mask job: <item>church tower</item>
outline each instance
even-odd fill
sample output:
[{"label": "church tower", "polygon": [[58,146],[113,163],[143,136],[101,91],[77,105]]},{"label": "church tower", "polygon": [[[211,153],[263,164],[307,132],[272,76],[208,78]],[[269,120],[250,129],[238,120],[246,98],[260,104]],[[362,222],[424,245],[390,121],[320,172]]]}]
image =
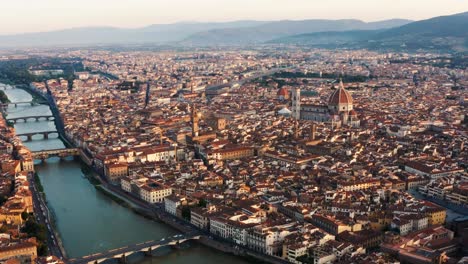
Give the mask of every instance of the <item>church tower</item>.
[{"label": "church tower", "polygon": [[294,88],[292,92],[292,117],[297,120],[298,120],[302,117],[300,115],[301,103],[301,89],[297,88]]},{"label": "church tower", "polygon": [[198,127],[199,116],[197,112],[194,104],[192,104],[191,115],[192,131],[192,135],[193,137],[197,137],[199,132],[199,125]]}]

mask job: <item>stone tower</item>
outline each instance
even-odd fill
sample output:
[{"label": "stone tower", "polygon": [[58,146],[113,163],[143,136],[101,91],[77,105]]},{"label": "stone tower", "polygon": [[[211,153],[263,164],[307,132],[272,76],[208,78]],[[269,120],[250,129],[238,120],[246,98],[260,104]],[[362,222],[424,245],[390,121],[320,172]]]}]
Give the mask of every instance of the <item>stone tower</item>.
[{"label": "stone tower", "polygon": [[198,122],[199,120],[199,116],[197,112],[194,104],[192,104],[191,114],[192,132],[192,136],[194,137],[198,136],[199,130]]},{"label": "stone tower", "polygon": [[301,95],[301,89],[297,88],[294,88],[292,92],[292,117],[297,120],[299,120],[300,119],[301,99],[300,93]]}]

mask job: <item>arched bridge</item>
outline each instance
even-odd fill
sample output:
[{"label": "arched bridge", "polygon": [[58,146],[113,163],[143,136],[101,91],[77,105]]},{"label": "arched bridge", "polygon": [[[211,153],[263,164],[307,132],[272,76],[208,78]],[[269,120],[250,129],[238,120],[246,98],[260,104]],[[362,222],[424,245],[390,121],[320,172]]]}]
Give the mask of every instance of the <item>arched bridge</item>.
[{"label": "arched bridge", "polygon": [[59,132],[57,131],[43,131],[41,132],[35,132],[27,133],[17,134],[17,136],[23,136],[27,138],[26,141],[32,141],[32,137],[35,135],[43,135],[43,139],[48,139],[50,134],[57,134],[58,136]]},{"label": "arched bridge", "polygon": [[86,256],[79,258],[69,259],[67,263],[72,264],[98,264],[110,259],[118,259],[121,263],[126,263],[128,256],[138,252],[142,252],[148,255],[151,255],[152,251],[158,248],[166,246],[176,246],[185,242],[189,240],[196,240],[200,239],[201,235],[177,235],[170,238],[164,239],[157,241],[149,241],[134,245],[110,250],[105,252],[98,253]]},{"label": "arched bridge", "polygon": [[46,121],[55,119],[53,115],[41,115],[39,116],[28,116],[12,118],[7,118],[7,121],[11,121],[11,122],[15,123],[18,121],[22,120],[25,122],[27,122],[29,120],[33,120],[38,121],[42,119],[46,120],[48,120]]},{"label": "arched bridge", "polygon": [[2,105],[0,106],[7,107],[11,105],[15,105],[13,106],[16,107],[19,105],[23,105],[22,104],[34,106],[44,104],[48,104],[48,102],[46,101],[22,101],[18,102],[13,102],[0,104]]},{"label": "arched bridge", "polygon": [[66,149],[55,149],[38,151],[34,151],[31,153],[33,159],[39,159],[43,160],[47,159],[51,157],[58,157],[63,158],[71,156],[78,156],[79,154],[79,149],[77,148],[68,148]]}]

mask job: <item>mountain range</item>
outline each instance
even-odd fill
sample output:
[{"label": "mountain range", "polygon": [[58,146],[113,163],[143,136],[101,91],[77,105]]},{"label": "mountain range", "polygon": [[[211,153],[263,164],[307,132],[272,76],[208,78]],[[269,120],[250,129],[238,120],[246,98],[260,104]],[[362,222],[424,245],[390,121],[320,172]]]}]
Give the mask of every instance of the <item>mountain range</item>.
[{"label": "mountain range", "polygon": [[318,32],[288,36],[269,41],[269,43],[302,45],[324,47],[349,47],[377,49],[383,49],[416,50],[420,49],[429,50],[445,51],[468,52],[468,12],[458,14],[447,16],[443,16],[414,22],[385,30],[368,30],[338,31]]},{"label": "mountain range", "polygon": [[340,47],[351,48],[414,50],[419,49],[466,52],[468,48],[468,12],[453,15],[437,17],[425,20],[415,21],[400,19],[394,19],[375,22],[365,22],[353,19],[335,20],[312,19],[306,20],[256,21],[252,20],[206,23],[188,22],[169,24],[156,24],[141,28],[129,29],[106,27],[78,28],[47,32],[0,36],[0,47],[53,46],[72,46],[144,44],[162,44],[192,46],[222,46],[272,43],[284,45],[301,45],[334,48]]},{"label": "mountain range", "polygon": [[77,28],[46,32],[0,36],[0,46],[9,46],[14,47],[23,46],[48,46],[53,45],[57,46],[72,45],[127,44],[136,44],[149,43],[158,44],[209,45],[224,45],[260,43],[282,37],[297,34],[320,31],[339,30],[357,30],[390,28],[412,22],[408,20],[396,19],[369,23],[357,20],[313,20],[291,21],[240,21],[213,23],[205,23],[189,22],[169,24],[156,24],[141,28],[129,29],[106,27]]},{"label": "mountain range", "polygon": [[74,28],[47,32],[31,33],[12,35],[6,35],[0,36],[0,46],[8,46],[12,47],[23,46],[48,46],[87,45],[114,44],[154,43],[163,43],[176,42],[196,33],[219,28],[223,28],[227,29],[234,28],[253,27],[265,23],[261,21],[233,21],[235,22],[212,23],[207,23],[185,22],[170,24],[157,24],[135,29],[127,29],[111,27],[96,27]]},{"label": "mountain range", "polygon": [[235,28],[226,28],[214,29],[194,34],[183,40],[182,44],[203,45],[230,45],[262,43],[281,37],[299,34],[316,32],[333,31],[362,30],[386,29],[407,24],[411,22],[410,20],[396,19],[367,23],[359,20],[349,19],[347,20],[307,20],[295,21],[287,20],[270,22],[251,27]]}]

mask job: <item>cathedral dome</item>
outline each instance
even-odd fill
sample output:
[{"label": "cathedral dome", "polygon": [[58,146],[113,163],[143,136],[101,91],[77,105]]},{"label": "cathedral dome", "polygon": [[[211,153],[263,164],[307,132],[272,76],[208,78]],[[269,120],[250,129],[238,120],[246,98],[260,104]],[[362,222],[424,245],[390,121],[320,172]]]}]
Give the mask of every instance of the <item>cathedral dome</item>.
[{"label": "cathedral dome", "polygon": [[348,91],[344,89],[343,84],[344,83],[340,82],[340,88],[334,91],[330,97],[329,100],[328,104],[331,106],[336,106],[344,104],[348,105],[352,105],[353,104],[353,100],[352,97]]},{"label": "cathedral dome", "polygon": [[287,89],[283,87],[277,92],[277,96],[280,96],[287,97],[288,95],[289,94]]}]

